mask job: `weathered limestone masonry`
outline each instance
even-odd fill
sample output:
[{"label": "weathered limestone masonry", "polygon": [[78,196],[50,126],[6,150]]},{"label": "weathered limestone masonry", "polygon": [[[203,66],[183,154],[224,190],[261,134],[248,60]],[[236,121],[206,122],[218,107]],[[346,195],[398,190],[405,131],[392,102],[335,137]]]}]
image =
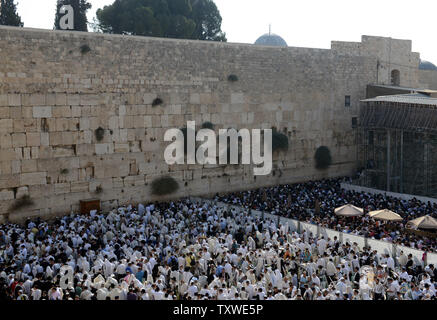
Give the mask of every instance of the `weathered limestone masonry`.
[{"label": "weathered limestone masonry", "polygon": [[333,41],[331,47],[334,52],[363,56],[377,56],[377,63],[374,67],[374,72],[378,74],[376,83],[384,85],[390,85],[392,80],[392,71],[395,70],[399,71],[400,77],[400,81],[399,85],[405,87],[418,88],[419,82],[419,70],[420,54],[412,51],[412,40],[402,40],[383,37],[362,36],[362,42],[347,42]]},{"label": "weathered limestone masonry", "polygon": [[419,79],[420,83],[419,85],[421,88],[437,90],[437,71],[435,70],[419,70]]},{"label": "weathered limestone masonry", "polygon": [[[70,32],[0,27],[0,216],[8,214],[12,221],[35,215],[48,217],[77,211],[81,199],[100,198],[105,209],[130,202],[156,200],[150,194],[150,185],[154,178],[165,175],[174,176],[181,188],[173,197],[188,195],[192,196],[349,174],[354,170],[357,150],[351,118],[358,114],[359,100],[365,98],[365,85],[376,82],[377,57],[354,55],[328,50],[300,48],[278,48],[249,45]],[[222,166],[181,165],[168,166],[162,157],[166,144],[163,140],[165,129],[185,127],[187,120],[195,120],[198,126],[208,120],[218,128],[269,128],[274,126],[289,136],[290,146],[288,154],[276,155],[273,174],[255,178],[251,167],[234,165]],[[334,164],[326,172],[314,169],[314,152],[321,144],[330,147]],[[24,194],[30,195],[35,204],[19,211],[10,211],[11,206]],[[94,131],[100,127],[104,129],[103,141],[97,141]],[[152,101],[158,96],[164,104],[152,107]],[[239,77],[237,83],[226,80],[231,73]],[[345,107],[345,95],[351,96],[351,107]]]}]

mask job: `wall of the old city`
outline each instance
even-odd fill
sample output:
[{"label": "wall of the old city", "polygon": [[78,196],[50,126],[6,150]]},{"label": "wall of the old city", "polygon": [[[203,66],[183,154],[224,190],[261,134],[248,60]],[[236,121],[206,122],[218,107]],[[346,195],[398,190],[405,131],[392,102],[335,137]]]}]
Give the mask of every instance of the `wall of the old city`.
[{"label": "wall of the old city", "polygon": [[412,41],[396,39],[385,37],[363,36],[361,42],[350,42],[332,41],[331,45],[331,49],[335,52],[361,56],[373,56],[377,58],[377,64],[374,68],[374,72],[377,73],[377,81],[373,84],[392,85],[392,70],[398,70],[400,74],[400,86],[414,88],[418,88],[419,82],[419,70],[420,54],[412,51]]},{"label": "wall of the old city", "polygon": [[[356,137],[351,125],[351,118],[358,115],[359,100],[365,98],[367,84],[376,82],[376,57],[350,55],[344,52],[302,48],[280,48],[249,45],[70,32],[0,27],[0,216],[9,214],[11,220],[37,215],[48,216],[64,214],[78,209],[80,199],[99,198],[104,208],[134,202],[156,200],[150,194],[150,184],[157,177],[170,174],[179,182],[180,188],[176,196],[209,194],[349,174],[355,169],[356,151]],[[168,145],[163,139],[166,128],[183,128],[188,120],[195,120],[198,126],[208,120],[218,128],[269,128],[274,126],[289,136],[290,146],[288,153],[276,156],[274,172],[268,176],[254,176],[251,166],[225,166],[178,165],[168,166],[163,159],[164,148]],[[326,171],[315,170],[313,155],[321,144],[330,147],[334,164]],[[11,206],[25,193],[35,202],[32,206],[19,211],[10,211]],[[97,141],[94,132],[99,126],[105,129],[103,141]],[[163,104],[154,108],[151,104],[156,97],[163,99]],[[351,95],[352,107],[345,107],[345,95]],[[230,74],[237,75],[239,81],[231,83],[227,79]],[[104,190],[97,195],[98,186]]]},{"label": "wall of the old city", "polygon": [[420,85],[419,83],[420,88],[428,89],[437,90],[437,70],[419,70],[419,79]]}]

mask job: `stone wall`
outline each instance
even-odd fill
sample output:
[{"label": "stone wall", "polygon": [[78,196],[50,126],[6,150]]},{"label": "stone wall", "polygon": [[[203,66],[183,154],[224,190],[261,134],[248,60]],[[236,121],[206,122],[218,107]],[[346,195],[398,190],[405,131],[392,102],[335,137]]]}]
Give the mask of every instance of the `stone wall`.
[{"label": "stone wall", "polygon": [[420,54],[412,51],[412,41],[396,39],[385,37],[362,36],[362,41],[358,43],[356,42],[350,42],[332,41],[331,48],[335,52],[361,56],[371,56],[376,57],[378,61],[373,71],[378,73],[377,80],[374,84],[391,85],[392,81],[391,75],[393,70],[398,70],[400,73],[400,86],[415,88],[419,87],[419,70]]},{"label": "stone wall", "polygon": [[428,89],[437,90],[437,71],[435,70],[419,70],[419,77],[420,87],[426,89]]},{"label": "stone wall", "polygon": [[[37,215],[48,217],[78,210],[80,200],[99,197],[105,210],[125,203],[163,199],[150,196],[150,183],[157,177],[170,174],[179,182],[180,190],[171,197],[209,194],[349,174],[354,171],[357,149],[351,118],[358,115],[359,100],[365,98],[367,84],[376,82],[376,57],[357,56],[326,50],[299,48],[276,48],[250,45],[57,31],[7,27],[0,28],[0,216],[8,214],[11,221]],[[288,153],[276,155],[272,175],[255,177],[250,166],[167,165],[163,158],[163,149],[169,144],[163,141],[165,129],[185,127],[187,120],[195,120],[198,126],[209,120],[217,128],[269,128],[274,126],[289,136],[290,147]],[[334,164],[326,172],[314,169],[314,152],[321,144],[330,147]],[[11,212],[10,207],[25,193],[30,196],[34,204],[21,210]],[[97,141],[94,130],[104,128],[103,141]],[[153,107],[151,102],[158,96],[164,104]],[[226,80],[231,73],[237,75],[238,81],[233,83]],[[345,95],[351,96],[351,107],[345,107]],[[102,193],[95,193],[98,187],[102,188]]]}]

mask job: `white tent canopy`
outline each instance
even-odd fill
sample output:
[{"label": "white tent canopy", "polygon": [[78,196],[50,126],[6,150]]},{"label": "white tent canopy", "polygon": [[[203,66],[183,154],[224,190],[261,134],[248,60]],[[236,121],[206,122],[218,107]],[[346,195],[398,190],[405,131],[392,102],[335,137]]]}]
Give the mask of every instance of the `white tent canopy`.
[{"label": "white tent canopy", "polygon": [[417,229],[415,228],[428,229],[436,229],[437,231],[437,219],[434,218],[428,215],[426,215],[410,221],[407,223],[407,227]]},{"label": "white tent canopy", "polygon": [[394,212],[387,209],[383,209],[385,210],[379,210],[373,211],[369,213],[369,216],[375,219],[383,220],[388,221],[402,221],[403,219],[400,215]]},{"label": "white tent canopy", "polygon": [[350,217],[354,216],[358,216],[363,215],[364,212],[362,208],[359,208],[350,204],[348,204],[343,206],[342,206],[335,209],[334,211],[336,215],[345,216],[350,216]]}]

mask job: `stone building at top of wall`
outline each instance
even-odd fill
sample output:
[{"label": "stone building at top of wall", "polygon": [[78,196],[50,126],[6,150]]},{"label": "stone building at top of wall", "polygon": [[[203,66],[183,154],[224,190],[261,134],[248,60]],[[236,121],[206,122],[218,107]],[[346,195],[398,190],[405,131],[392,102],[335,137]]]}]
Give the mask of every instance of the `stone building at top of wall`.
[{"label": "stone building at top of wall", "polygon": [[362,42],[353,42],[331,41],[331,49],[335,52],[339,54],[362,56],[372,56],[377,58],[377,63],[375,70],[377,80],[376,84],[400,86],[405,87],[416,88],[420,86],[419,74],[420,54],[416,52],[412,52],[412,40],[405,40],[395,39],[388,37],[362,36]]}]

